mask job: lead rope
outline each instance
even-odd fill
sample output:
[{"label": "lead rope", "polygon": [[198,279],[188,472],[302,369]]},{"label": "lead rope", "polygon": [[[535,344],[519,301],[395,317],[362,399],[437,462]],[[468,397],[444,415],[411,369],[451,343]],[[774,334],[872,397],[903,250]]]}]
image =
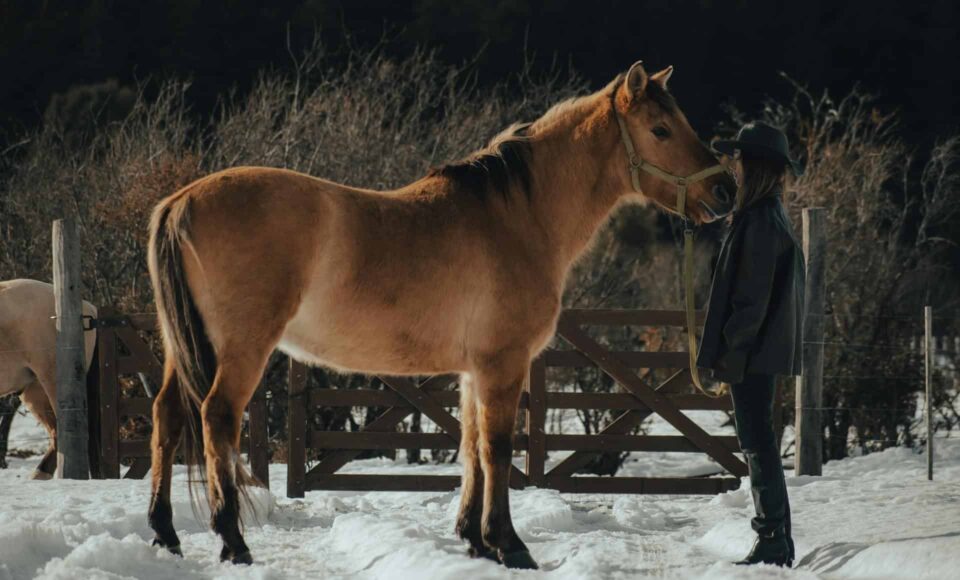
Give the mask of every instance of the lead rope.
[{"label": "lead rope", "polygon": [[[726,395],[726,389],[721,388],[716,391],[711,391],[704,388],[701,382],[696,361],[697,346],[693,278],[694,265],[693,260],[693,230],[688,220],[684,217],[684,257],[683,266],[685,309],[688,342],[689,360],[689,368],[693,384],[705,396],[716,399]],[[678,209],[682,210],[685,199],[685,185],[682,185],[678,193]]]},{"label": "lead rope", "polygon": [[689,357],[689,370],[693,384],[705,396],[716,399],[726,395],[726,390],[710,391],[702,386],[696,362],[697,345],[695,311],[693,284],[693,231],[685,212],[685,201],[688,184],[696,182],[727,170],[719,164],[707,168],[685,178],[671,174],[645,161],[637,155],[624,120],[616,109],[616,102],[611,102],[612,106],[628,156],[631,181],[635,191],[642,194],[639,182],[639,170],[641,169],[663,180],[676,185],[678,189],[676,211],[684,221],[684,257],[683,261],[684,295]]}]

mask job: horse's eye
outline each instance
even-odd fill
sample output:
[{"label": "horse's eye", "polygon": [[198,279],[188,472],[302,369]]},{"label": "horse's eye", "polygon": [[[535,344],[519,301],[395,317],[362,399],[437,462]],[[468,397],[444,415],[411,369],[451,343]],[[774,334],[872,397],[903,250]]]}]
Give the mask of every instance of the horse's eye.
[{"label": "horse's eye", "polygon": [[654,136],[661,140],[668,138],[670,134],[668,130],[662,125],[658,125],[653,128],[652,132]]}]

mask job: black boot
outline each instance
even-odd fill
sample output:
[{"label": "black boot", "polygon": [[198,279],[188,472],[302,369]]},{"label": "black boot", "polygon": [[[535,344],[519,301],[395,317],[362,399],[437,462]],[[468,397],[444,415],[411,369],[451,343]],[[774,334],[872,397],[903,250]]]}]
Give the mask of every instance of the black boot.
[{"label": "black boot", "polygon": [[759,537],[749,556],[740,563],[747,564],[762,562],[784,564],[794,561],[790,509],[781,460],[773,426],[773,403],[775,396],[775,377],[771,375],[748,374],[742,382],[733,384],[731,388],[738,440],[748,467],[753,501],[756,515],[751,522],[752,527]]},{"label": "black boot", "polygon": [[776,535],[768,537],[759,535],[750,553],[742,560],[735,562],[736,565],[772,564],[778,566],[792,567],[793,559],[790,543],[785,535]]}]

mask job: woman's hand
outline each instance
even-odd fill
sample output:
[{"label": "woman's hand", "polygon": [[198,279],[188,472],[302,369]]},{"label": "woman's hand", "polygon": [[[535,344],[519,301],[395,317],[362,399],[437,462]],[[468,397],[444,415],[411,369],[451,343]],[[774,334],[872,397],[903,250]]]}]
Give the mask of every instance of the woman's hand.
[{"label": "woman's hand", "polygon": [[731,386],[729,383],[725,382],[721,382],[719,387],[717,393],[721,395],[725,395],[729,393],[730,391]]}]

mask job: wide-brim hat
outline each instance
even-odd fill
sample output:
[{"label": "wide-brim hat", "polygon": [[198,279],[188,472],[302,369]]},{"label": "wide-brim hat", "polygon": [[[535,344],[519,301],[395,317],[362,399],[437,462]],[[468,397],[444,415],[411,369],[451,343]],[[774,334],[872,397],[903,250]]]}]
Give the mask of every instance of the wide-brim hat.
[{"label": "wide-brim hat", "polygon": [[717,140],[712,143],[713,149],[725,155],[732,156],[736,149],[757,155],[781,159],[791,167],[794,175],[799,176],[803,174],[803,166],[790,156],[788,143],[786,135],[779,129],[762,121],[757,121],[745,124],[733,140]]}]

